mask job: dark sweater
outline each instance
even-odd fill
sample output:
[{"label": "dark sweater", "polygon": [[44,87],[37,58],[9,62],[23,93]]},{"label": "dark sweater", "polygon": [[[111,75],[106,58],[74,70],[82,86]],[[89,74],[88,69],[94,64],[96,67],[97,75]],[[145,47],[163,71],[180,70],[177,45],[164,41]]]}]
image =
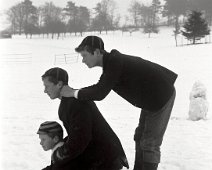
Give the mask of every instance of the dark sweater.
[{"label": "dark sweater", "polygon": [[99,166],[104,167],[111,166],[113,162],[117,159],[126,159],[126,157],[119,139],[108,124],[99,111],[95,103],[93,102],[81,101],[74,98],[67,98],[63,97],[60,104],[59,111],[59,117],[62,122],[67,132],[68,137],[64,145],[60,148],[60,152],[64,155],[68,155],[66,162],[81,162],[77,165],[79,169],[85,169]]},{"label": "dark sweater", "polygon": [[174,88],[174,83],[178,75],[171,71],[166,68],[159,65],[143,59],[139,57],[131,56],[122,54],[116,50],[112,50],[111,53],[106,53],[103,57],[103,72],[98,83],[94,85],[80,89],[78,95],[78,99],[83,100],[101,100],[107,96],[111,90],[113,90],[122,97],[135,106],[147,110],[152,111],[156,111],[163,107],[172,95]]}]

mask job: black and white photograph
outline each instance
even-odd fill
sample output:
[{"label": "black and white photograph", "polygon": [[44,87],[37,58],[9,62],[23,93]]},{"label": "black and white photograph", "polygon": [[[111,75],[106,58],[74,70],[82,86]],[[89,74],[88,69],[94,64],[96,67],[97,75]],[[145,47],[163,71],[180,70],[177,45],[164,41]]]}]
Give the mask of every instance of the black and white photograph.
[{"label": "black and white photograph", "polygon": [[212,170],[212,116],[211,112],[212,96],[212,0],[67,0],[0,0],[0,94],[0,169],[5,170]]}]

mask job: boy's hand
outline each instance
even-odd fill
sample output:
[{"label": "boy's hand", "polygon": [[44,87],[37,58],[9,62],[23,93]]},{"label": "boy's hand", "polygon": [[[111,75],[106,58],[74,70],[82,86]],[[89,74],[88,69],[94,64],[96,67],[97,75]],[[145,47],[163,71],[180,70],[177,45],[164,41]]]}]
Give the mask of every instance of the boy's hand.
[{"label": "boy's hand", "polygon": [[74,94],[75,90],[69,86],[68,85],[64,85],[61,90],[60,92],[60,96],[67,97],[74,97]]},{"label": "boy's hand", "polygon": [[62,148],[59,147],[59,148],[54,151],[52,159],[53,163],[55,163],[55,162],[63,160],[63,159],[68,158],[68,155],[64,155],[62,152]]}]

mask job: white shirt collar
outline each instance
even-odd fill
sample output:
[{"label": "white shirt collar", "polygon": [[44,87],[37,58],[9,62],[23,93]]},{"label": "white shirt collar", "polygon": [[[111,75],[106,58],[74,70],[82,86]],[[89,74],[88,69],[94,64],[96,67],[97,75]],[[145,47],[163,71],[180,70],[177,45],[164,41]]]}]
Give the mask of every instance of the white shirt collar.
[{"label": "white shirt collar", "polygon": [[64,143],[65,142],[60,142],[56,144],[52,150],[52,154],[53,154],[55,150],[59,147],[61,147]]}]

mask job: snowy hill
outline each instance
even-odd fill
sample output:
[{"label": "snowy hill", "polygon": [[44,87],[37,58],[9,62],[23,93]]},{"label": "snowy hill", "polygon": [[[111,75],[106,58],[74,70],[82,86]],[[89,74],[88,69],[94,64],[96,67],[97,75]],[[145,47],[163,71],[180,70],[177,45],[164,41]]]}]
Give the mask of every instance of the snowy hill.
[{"label": "snowy hill", "polygon": [[[59,104],[59,100],[52,101],[43,93],[44,89],[41,79],[41,75],[48,69],[52,67],[58,66],[67,70],[70,76],[69,84],[75,88],[83,87],[97,82],[101,72],[101,68],[88,69],[85,65],[81,63],[81,57],[74,53],[74,49],[81,41],[85,37],[79,37],[69,36],[63,39],[46,39],[35,37],[31,39],[27,39],[23,36],[15,36],[11,39],[1,39],[0,64],[1,81],[0,85],[1,103],[0,109],[1,113],[1,151],[2,169],[7,170],[34,170],[41,169],[50,163],[50,153],[42,151],[36,131],[41,122],[48,120],[58,120],[57,110]],[[161,170],[212,170],[212,123],[210,106],[212,105],[212,56],[211,54],[212,44],[204,44],[175,47],[173,32],[171,28],[163,28],[158,35],[154,35],[150,38],[140,32],[133,33],[132,36],[126,33],[118,32],[100,35],[103,39],[105,43],[105,49],[109,51],[114,48],[123,53],[139,56],[148,60],[158,63],[171,69],[176,72],[179,76],[175,84],[177,92],[176,100],[171,117],[164,139],[162,146],[162,159],[158,169]],[[134,145],[133,138],[134,130],[138,123],[140,109],[134,107],[125,101],[115,93],[111,92],[103,101],[96,102],[99,108],[106,119],[120,138],[130,163],[130,169],[133,169],[134,157]],[[189,96],[193,83],[199,79],[206,86],[208,95],[209,109],[207,120],[193,121],[188,120]],[[62,61],[55,63],[55,55],[63,56],[64,53],[74,60],[68,64]],[[179,36],[179,42],[183,41]]]}]

